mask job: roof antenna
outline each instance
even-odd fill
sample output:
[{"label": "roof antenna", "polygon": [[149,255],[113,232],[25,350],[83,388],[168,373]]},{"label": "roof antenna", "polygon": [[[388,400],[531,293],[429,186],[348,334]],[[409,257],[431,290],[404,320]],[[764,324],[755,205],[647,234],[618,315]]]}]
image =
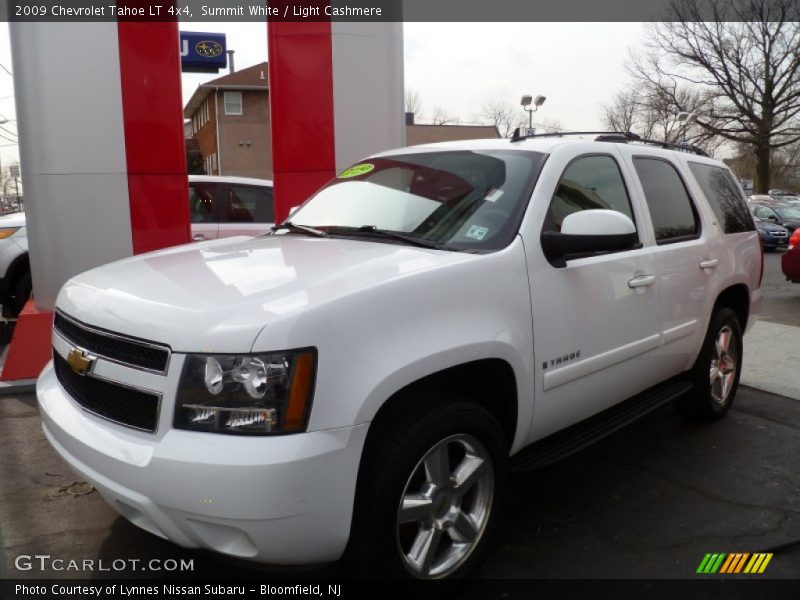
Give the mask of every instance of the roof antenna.
[{"label": "roof antenna", "polygon": [[525,138],[526,137],[521,135],[521,128],[517,127],[514,131],[511,139],[511,143],[517,142],[521,141],[525,139]]}]

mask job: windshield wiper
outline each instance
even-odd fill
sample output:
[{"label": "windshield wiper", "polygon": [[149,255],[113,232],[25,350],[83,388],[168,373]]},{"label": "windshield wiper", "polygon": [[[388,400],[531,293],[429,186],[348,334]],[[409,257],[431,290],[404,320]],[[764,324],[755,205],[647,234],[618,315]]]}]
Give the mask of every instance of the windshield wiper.
[{"label": "windshield wiper", "polygon": [[271,227],[273,233],[282,229],[286,229],[294,233],[302,233],[316,237],[325,237],[327,234],[323,231],[307,226],[295,224],[290,221],[286,221],[280,225]]},{"label": "windshield wiper", "polygon": [[380,229],[373,225],[364,225],[359,227],[341,226],[330,226],[326,228],[329,233],[335,234],[339,233],[351,235],[384,239],[389,239],[403,242],[407,244],[425,248],[440,249],[445,248],[445,244],[391,230]]}]

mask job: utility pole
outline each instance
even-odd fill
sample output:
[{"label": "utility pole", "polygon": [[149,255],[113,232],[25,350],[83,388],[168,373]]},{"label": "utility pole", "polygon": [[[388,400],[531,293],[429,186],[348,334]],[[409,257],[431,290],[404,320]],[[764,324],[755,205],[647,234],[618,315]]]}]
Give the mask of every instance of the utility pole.
[{"label": "utility pole", "polygon": [[14,178],[15,186],[15,191],[16,203],[18,209],[20,205],[18,184],[18,180],[20,173],[19,165],[13,164],[9,166],[9,174]]}]

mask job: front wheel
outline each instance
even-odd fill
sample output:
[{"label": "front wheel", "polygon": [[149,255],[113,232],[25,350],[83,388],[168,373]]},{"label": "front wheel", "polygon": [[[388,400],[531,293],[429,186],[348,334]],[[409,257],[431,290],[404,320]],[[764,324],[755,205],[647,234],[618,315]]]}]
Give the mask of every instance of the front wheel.
[{"label": "front wheel", "polygon": [[391,426],[369,450],[359,477],[358,495],[351,538],[351,553],[357,573],[361,575],[396,578],[427,579],[454,579],[464,577],[477,566],[498,525],[498,505],[503,503],[506,479],[507,447],[502,430],[493,417],[480,406],[456,399],[439,397],[431,403],[414,403],[416,410]]},{"label": "front wheel", "polygon": [[735,312],[730,308],[722,307],[713,316],[702,348],[692,370],[693,388],[691,393],[677,402],[676,407],[683,413],[690,417],[702,420],[715,420],[725,415],[733,403],[738,386],[741,371],[743,354],[743,344],[741,326]]}]

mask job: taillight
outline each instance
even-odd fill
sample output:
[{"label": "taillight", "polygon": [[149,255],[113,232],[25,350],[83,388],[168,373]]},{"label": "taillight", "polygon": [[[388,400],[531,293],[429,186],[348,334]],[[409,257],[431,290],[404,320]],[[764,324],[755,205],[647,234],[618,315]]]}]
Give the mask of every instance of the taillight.
[{"label": "taillight", "polygon": [[792,250],[796,246],[800,245],[800,228],[797,228],[793,233],[789,239],[788,250]]}]

